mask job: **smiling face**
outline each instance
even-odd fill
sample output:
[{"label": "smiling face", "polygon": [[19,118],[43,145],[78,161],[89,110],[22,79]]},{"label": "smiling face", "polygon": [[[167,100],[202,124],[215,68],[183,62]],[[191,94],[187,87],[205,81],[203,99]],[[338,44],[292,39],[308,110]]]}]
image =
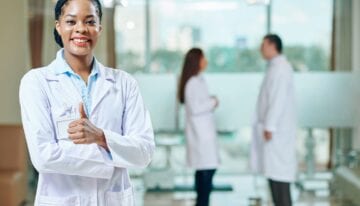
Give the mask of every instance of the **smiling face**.
[{"label": "smiling face", "polygon": [[62,7],[62,13],[58,21],[55,22],[56,26],[56,29],[61,37],[64,47],[64,51],[69,54],[77,56],[81,56],[92,55],[92,52],[96,45],[98,37],[100,36],[101,30],[100,20],[95,6],[90,0],[71,0],[66,4]]}]

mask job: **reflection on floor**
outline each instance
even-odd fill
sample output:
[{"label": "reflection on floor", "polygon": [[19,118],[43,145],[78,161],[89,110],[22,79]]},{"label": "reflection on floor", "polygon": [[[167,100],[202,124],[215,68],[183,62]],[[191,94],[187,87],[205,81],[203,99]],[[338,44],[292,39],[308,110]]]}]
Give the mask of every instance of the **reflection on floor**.
[{"label": "reflection on floor", "polygon": [[[270,193],[269,193],[266,179],[260,177],[254,178],[252,175],[245,174],[241,175],[219,175],[215,176],[214,184],[217,185],[230,183],[233,187],[233,192],[213,192],[211,196],[211,206],[250,206],[250,198],[259,197],[261,198],[262,206],[268,206],[272,205],[270,199]],[[194,206],[195,192],[145,192],[143,181],[139,178],[132,178],[133,182],[136,199],[136,206]],[[310,192],[300,191],[295,184],[292,187],[292,198],[295,206],[354,206],[353,204],[337,196],[330,196],[328,190],[324,191]],[[176,178],[176,183],[189,185],[192,184],[192,176],[187,176],[185,177],[180,177]],[[25,206],[30,206],[34,204],[30,203]],[[34,197],[30,195],[30,200]]]}]

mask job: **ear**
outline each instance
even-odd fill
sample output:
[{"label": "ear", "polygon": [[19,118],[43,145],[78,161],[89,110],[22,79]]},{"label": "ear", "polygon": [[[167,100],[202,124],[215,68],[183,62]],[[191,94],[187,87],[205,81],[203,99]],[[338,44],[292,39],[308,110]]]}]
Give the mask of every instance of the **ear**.
[{"label": "ear", "polygon": [[61,36],[60,22],[57,20],[55,22],[55,28],[60,36]]},{"label": "ear", "polygon": [[99,26],[99,35],[101,35],[103,28],[101,24]]}]

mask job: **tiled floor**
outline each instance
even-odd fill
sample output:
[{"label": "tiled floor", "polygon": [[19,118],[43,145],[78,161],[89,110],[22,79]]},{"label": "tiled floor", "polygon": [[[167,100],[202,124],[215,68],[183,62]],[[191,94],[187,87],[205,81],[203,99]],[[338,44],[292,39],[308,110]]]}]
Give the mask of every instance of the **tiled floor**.
[{"label": "tiled floor", "polygon": [[[234,190],[230,192],[220,192],[216,191],[211,194],[211,206],[249,206],[250,204],[249,198],[254,197],[260,197],[262,201],[262,206],[270,206],[270,195],[268,189],[266,180],[257,176],[256,181],[252,175],[245,174],[241,175],[226,175],[216,176],[214,181],[215,185],[227,184],[231,184]],[[133,178],[133,183],[136,196],[136,206],[194,206],[195,192],[145,192],[143,181],[141,179]],[[330,196],[328,190],[319,190],[316,192],[308,192],[300,191],[297,186],[292,185],[292,195],[294,206],[353,206],[353,205],[337,197]],[[191,184],[192,180],[192,176],[187,176],[185,177],[180,177],[176,178],[177,184]],[[31,206],[33,204],[28,202],[27,206]],[[33,195],[28,195],[31,200]]]}]

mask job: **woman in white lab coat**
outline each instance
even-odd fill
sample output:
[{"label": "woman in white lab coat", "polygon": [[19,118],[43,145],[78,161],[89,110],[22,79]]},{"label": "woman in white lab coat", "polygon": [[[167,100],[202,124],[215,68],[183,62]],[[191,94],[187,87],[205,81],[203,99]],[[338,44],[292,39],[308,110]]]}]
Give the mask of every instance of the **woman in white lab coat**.
[{"label": "woman in white lab coat", "polygon": [[262,55],[268,62],[268,67],[262,83],[257,103],[256,119],[253,130],[252,153],[252,169],[256,172],[262,173],[268,178],[273,200],[276,206],[291,206],[290,183],[295,181],[297,164],[296,155],[296,130],[295,93],[292,67],[282,53],[282,43],[280,37],[274,34],[269,34],[264,37],[261,48]]},{"label": "woman in white lab coat", "polygon": [[102,28],[100,23],[102,14],[101,6],[99,0],[58,0],[55,7],[55,39],[61,48],[58,52],[55,60],[48,66],[31,70],[22,78],[20,88],[20,100],[22,120],[28,147],[32,163],[39,173],[39,178],[35,201],[35,206],[50,205],[85,206],[112,206],[119,205],[134,206],[134,196],[127,169],[132,167],[143,168],[147,166],[151,160],[155,147],[152,127],[148,112],[144,106],[136,81],[128,74],[123,71],[105,67],[94,58],[93,51]]},{"label": "woman in white lab coat", "polygon": [[196,170],[195,175],[195,188],[197,193],[196,206],[209,206],[209,199],[212,187],[212,180],[219,163],[219,155],[215,123],[214,115],[213,113],[219,102],[217,98],[209,95],[208,89],[202,73],[207,68],[207,61],[201,49],[193,48],[187,52],[184,62],[179,87],[179,99],[181,103],[185,103],[186,121],[186,130],[185,132],[186,140],[187,162],[188,166]]}]

